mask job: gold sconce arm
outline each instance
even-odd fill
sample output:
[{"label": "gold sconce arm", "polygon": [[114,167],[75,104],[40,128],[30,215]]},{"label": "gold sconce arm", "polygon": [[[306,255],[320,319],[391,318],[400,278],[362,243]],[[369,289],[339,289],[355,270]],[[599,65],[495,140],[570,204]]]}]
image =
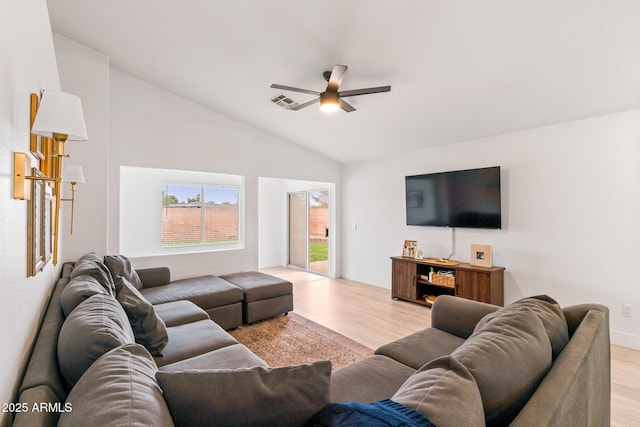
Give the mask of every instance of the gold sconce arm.
[{"label": "gold sconce arm", "polygon": [[70,234],[73,234],[74,215],[75,197],[77,182],[70,182],[71,186],[71,198],[63,198],[59,200],[64,201],[70,201],[71,203],[71,213],[70,230]]}]

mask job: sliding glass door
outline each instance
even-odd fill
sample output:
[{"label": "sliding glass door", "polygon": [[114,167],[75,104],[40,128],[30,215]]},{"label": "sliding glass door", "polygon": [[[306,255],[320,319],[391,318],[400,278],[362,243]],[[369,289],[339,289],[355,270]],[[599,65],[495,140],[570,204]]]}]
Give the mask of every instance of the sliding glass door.
[{"label": "sliding glass door", "polygon": [[289,265],[322,274],[327,275],[329,271],[328,258],[329,236],[329,193],[327,189],[317,191],[310,191],[289,193]]}]

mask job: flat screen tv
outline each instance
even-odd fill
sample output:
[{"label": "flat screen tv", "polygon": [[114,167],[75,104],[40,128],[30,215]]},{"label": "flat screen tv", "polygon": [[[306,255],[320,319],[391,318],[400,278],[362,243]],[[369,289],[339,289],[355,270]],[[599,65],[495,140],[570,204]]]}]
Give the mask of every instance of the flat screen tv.
[{"label": "flat screen tv", "polygon": [[409,176],[405,177],[406,191],[406,211],[407,225],[432,226],[497,229],[501,229],[501,203],[500,166],[484,168]]}]

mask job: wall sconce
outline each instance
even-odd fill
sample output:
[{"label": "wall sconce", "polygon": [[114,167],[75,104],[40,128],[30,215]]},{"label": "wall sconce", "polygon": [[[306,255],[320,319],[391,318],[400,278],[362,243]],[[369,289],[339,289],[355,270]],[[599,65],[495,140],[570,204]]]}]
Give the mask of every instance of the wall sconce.
[{"label": "wall sconce", "polygon": [[78,183],[85,183],[83,171],[82,167],[78,165],[66,165],[63,170],[62,179],[63,182],[69,182],[71,185],[71,198],[69,199],[62,198],[61,201],[71,201],[71,215],[70,234],[73,234],[74,212],[75,197],[76,187]]},{"label": "wall sconce", "polygon": [[52,138],[54,142],[52,155],[54,159],[51,177],[29,176],[28,167],[31,159],[24,153],[14,152],[14,198],[21,199],[29,199],[29,193],[27,180],[37,180],[52,181],[54,185],[54,196],[56,200],[54,216],[53,235],[53,265],[57,264],[59,218],[61,203],[62,163],[63,157],[70,157],[65,152],[65,142],[69,140],[78,141],[88,140],[80,98],[66,92],[47,90],[43,94],[31,131],[32,134]]}]

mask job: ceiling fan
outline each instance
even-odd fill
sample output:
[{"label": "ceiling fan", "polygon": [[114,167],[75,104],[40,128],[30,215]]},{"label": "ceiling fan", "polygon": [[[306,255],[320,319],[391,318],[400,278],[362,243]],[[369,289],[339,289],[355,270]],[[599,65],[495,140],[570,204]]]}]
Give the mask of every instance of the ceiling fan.
[{"label": "ceiling fan", "polygon": [[319,97],[289,109],[296,111],[319,102],[321,110],[328,112],[335,111],[340,108],[347,112],[356,111],[354,107],[342,99],[347,97],[384,92],[389,92],[392,86],[385,86],[343,91],[338,91],[348,67],[345,65],[334,65],[332,71],[326,71],[322,74],[324,78],[328,83],[324,92],[315,91],[299,88],[277,84],[273,84],[269,87],[273,88],[315,95]]}]

